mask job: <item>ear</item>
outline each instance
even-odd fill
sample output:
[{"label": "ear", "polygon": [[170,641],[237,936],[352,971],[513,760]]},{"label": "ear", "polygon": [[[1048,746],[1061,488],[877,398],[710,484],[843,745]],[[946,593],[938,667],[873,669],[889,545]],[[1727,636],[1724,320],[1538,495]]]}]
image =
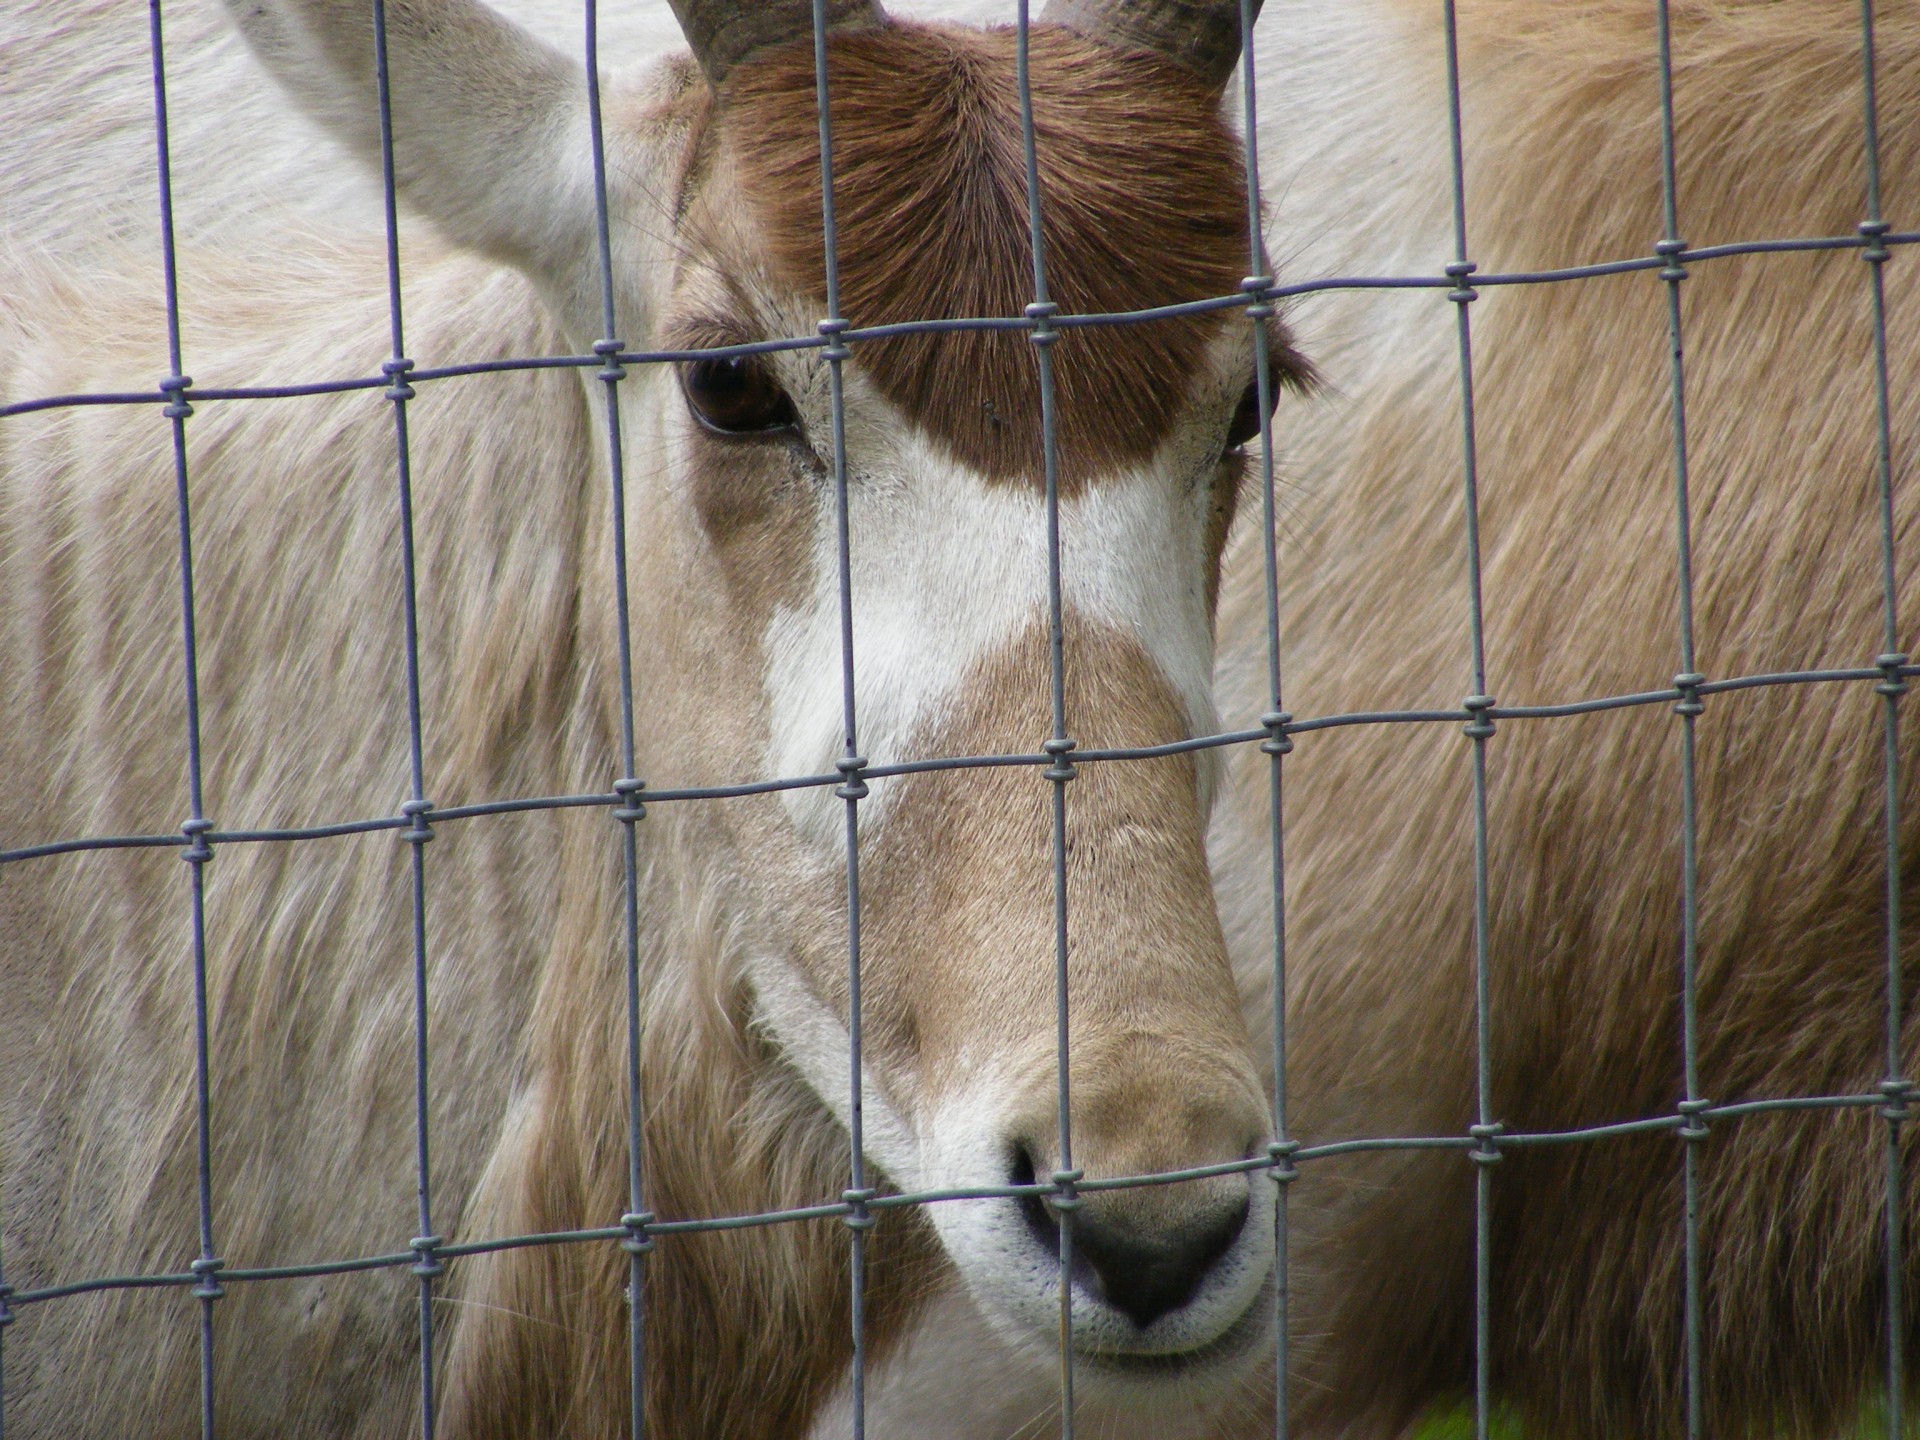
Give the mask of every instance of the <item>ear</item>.
[{"label": "ear", "polygon": [[[591,257],[594,212],[583,67],[474,0],[388,0],[385,10],[396,188],[455,241],[510,261],[551,284]],[[381,151],[371,0],[225,0],[228,12],[266,68],[311,116],[378,173]]]}]

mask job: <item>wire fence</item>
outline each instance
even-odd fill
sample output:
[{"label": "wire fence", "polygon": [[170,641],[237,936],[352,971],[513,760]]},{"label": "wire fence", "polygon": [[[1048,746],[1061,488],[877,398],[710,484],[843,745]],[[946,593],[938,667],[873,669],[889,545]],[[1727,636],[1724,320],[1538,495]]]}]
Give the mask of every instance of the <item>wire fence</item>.
[{"label": "wire fence", "polygon": [[[420,1433],[431,1437],[437,1420],[434,1297],[449,1262],[528,1246],[617,1245],[628,1255],[631,1432],[645,1434],[646,1263],[657,1245],[683,1235],[814,1221],[843,1221],[851,1254],[853,1435],[866,1433],[866,1243],[876,1212],[990,1198],[1042,1198],[1058,1208],[1062,1336],[1072,1322],[1073,1209],[1082,1194],[1241,1173],[1276,1183],[1276,1436],[1289,1429],[1289,1189],[1302,1167],[1334,1156],[1393,1150],[1458,1151],[1474,1164],[1474,1432],[1485,1440],[1492,1423],[1493,1168],[1507,1151],[1669,1132],[1683,1141],[1685,1434],[1704,1436],[1699,1168],[1709,1122],[1784,1111],[1871,1109],[1885,1121],[1886,1433],[1904,1434],[1903,1182],[1899,1142],[1914,1084],[1903,1075],[1899,703],[1918,667],[1900,650],[1884,263],[1920,233],[1895,231],[1882,215],[1873,0],[1860,0],[1862,140],[1867,176],[1865,215],[1853,235],[1771,238],[1694,248],[1684,243],[1676,189],[1672,54],[1667,0],[1655,0],[1648,33],[1659,54],[1663,231],[1650,253],[1560,269],[1481,274],[1469,246],[1458,39],[1452,0],[1443,0],[1454,258],[1437,274],[1334,276],[1284,285],[1268,273],[1256,147],[1249,145],[1246,200],[1249,276],[1238,293],[1124,313],[1064,314],[1049,297],[1027,47],[1028,3],[1019,0],[1017,61],[1032,254],[1032,302],[1022,315],[853,327],[840,317],[825,1],[813,1],[827,311],[812,335],[694,350],[629,349],[617,313],[599,84],[596,0],[583,0],[602,335],[591,351],[417,368],[405,343],[385,0],[373,0],[391,352],[378,373],[275,386],[197,387],[185,371],[176,270],[162,0],[148,0],[169,374],[153,390],[40,397],[0,408],[0,418],[85,406],[158,405],[169,426],[176,495],[190,814],[176,833],[69,836],[0,850],[0,868],[99,850],[179,847],[189,875],[183,906],[193,961],[197,1123],[198,1258],[180,1272],[85,1276],[24,1290],[0,1283],[0,1435],[6,1426],[5,1336],[40,1307],[96,1291],[186,1289],[199,1299],[200,1433],[215,1436],[215,1319],[227,1286],[404,1267],[418,1278]],[[625,471],[618,389],[632,367],[786,351],[817,350],[830,375],[845,744],[833,771],[720,786],[659,786],[636,773],[633,639],[629,625]],[[391,403],[400,523],[409,791],[397,812],[275,828],[219,828],[204,808],[188,426],[197,404],[331,394],[376,389]],[[213,1201],[213,1141],[220,1115],[210,1090],[205,867],[222,846],[295,842],[393,830],[410,849],[418,1234],[386,1251],[308,1264],[231,1268],[222,1259]],[[649,806],[809,789],[831,789],[844,805],[850,1103],[847,1188],[824,1203],[766,1213],[662,1221],[648,1211],[643,1141],[640,834]],[[1080,749],[1067,728],[1053,343],[1063,332],[1221,312],[1246,316],[1261,405],[1259,468],[1268,707],[1256,725],[1154,746]],[[1068,1067],[1067,796],[1080,767],[1251,745],[1269,756],[1275,1139],[1252,1159],[1154,1175],[1090,1179],[1074,1167]],[[603,384],[617,627],[621,774],[605,790],[437,807],[426,795],[409,406],[421,387],[489,372],[588,369]],[[957,755],[876,766],[863,757],[857,734],[843,368],[865,341],[958,330],[1022,332],[1035,346],[1045,451],[1052,732],[1028,753]],[[437,1233],[430,1180],[427,852],[435,827],[480,817],[574,808],[602,809],[621,827],[627,996],[628,1212],[592,1228],[449,1243]],[[1506,707],[1491,697],[1483,629],[1472,305],[1488,287],[1550,285],[1642,271],[1666,286],[1679,668],[1670,687]],[[1059,1168],[1036,1182],[884,1194],[868,1167],[862,1130],[861,805],[873,780],[928,772],[1012,767],[1037,770],[1051,789]],[[1382,710],[1297,717],[1284,709],[1272,413],[1276,377],[1266,321],[1284,302],[1321,292],[1431,288],[1453,307],[1458,359],[1471,692],[1457,708]],[[1857,251],[1871,299],[1884,609],[1883,647],[1869,665],[1707,677],[1696,670],[1682,290],[1691,268],[1733,256]],[[1513,1132],[1493,1103],[1487,752],[1501,722],[1547,720],[1648,706],[1670,706],[1679,723],[1682,928],[1679,961],[1684,1095],[1673,1112],[1559,1132]],[[1284,775],[1295,737],[1342,727],[1460,724],[1471,746],[1477,1113],[1465,1133],[1352,1139],[1305,1146],[1289,1137]],[[1870,686],[1883,701],[1886,1080],[1871,1092],[1714,1104],[1700,1090],[1697,998],[1698,843],[1694,731],[1707,699],[1769,686]],[[1258,135],[1254,0],[1239,0],[1243,133]],[[1075,1355],[1061,1346],[1059,1379],[1063,1435],[1073,1435]]]}]

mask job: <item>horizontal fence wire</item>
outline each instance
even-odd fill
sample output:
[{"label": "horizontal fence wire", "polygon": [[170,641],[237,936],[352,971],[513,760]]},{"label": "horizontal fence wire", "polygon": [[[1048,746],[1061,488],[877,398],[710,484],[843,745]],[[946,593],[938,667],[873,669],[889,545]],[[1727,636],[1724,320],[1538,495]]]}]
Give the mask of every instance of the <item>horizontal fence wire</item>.
[{"label": "horizontal fence wire", "polygon": [[[1483,715],[1488,721],[1553,719],[1685,701],[1689,695],[1710,696],[1767,687],[1854,683],[1877,684],[1920,676],[1920,666],[1902,660],[1891,667],[1848,667],[1765,673],[1705,681],[1684,690],[1672,686],[1559,704],[1364,711],[1278,720],[1274,725],[1225,731],[1153,746],[1074,749],[1074,764],[1137,761],[1231,747],[1259,745],[1323,731],[1360,726],[1397,726],[1471,723]],[[847,777],[839,771],[722,785],[669,788],[505,799],[421,810],[420,816],[428,825],[514,813],[598,807],[616,810],[636,798],[647,804],[722,800],[842,785]],[[416,817],[404,813],[308,826],[220,829],[204,832],[208,844],[291,842],[411,828]],[[1053,766],[1057,757],[1043,752],[936,756],[888,764],[864,764],[860,774],[870,781],[957,770]],[[181,833],[79,837],[0,850],[0,864],[88,851],[181,846]]]},{"label": "horizontal fence wire", "polygon": [[[1876,237],[1856,235],[1738,242],[1681,251],[1672,256],[1637,257],[1558,269],[1472,275],[1474,288],[1542,285],[1665,269],[1674,261],[1691,264],[1741,256],[1851,250],[1897,249],[1920,243],[1920,232],[1888,231]],[[1053,315],[1045,318],[1048,327],[1065,330],[1139,324],[1275,304],[1319,294],[1384,290],[1454,290],[1458,281],[1446,276],[1398,275],[1332,277],[1135,310]],[[487,360],[412,369],[406,378],[415,385],[472,375],[556,369],[663,364],[830,348],[836,341],[817,335],[696,348],[620,351],[610,355],[556,355]],[[300,398],[359,390],[384,390],[391,382],[385,373],[279,386],[182,387],[179,394],[188,402]],[[992,316],[904,322],[838,331],[839,344],[942,333],[1039,330],[1042,320],[1031,316]],[[63,408],[172,403],[174,391],[155,390],[69,394],[36,398],[0,406],[0,418]]]},{"label": "horizontal fence wire", "polygon": [[[666,1221],[651,1218],[644,1227],[649,1237],[736,1231],[804,1221],[856,1218],[861,1213],[993,1199],[1058,1199],[1073,1194],[1097,1193],[1185,1183],[1231,1174],[1262,1174],[1271,1171],[1275,1161],[1265,1152],[1239,1161],[1149,1174],[873,1194],[856,1201],[842,1200],[766,1212]],[[1530,1132],[1503,1130],[1492,1136],[1452,1135],[1379,1137],[1294,1146],[1287,1152],[1291,1162],[1302,1165],[1352,1154],[1427,1151],[1515,1150],[1596,1142],[1632,1136],[1678,1132],[1690,1118],[1675,1114],[1555,1131]],[[1887,1096],[1879,1090],[1870,1093],[1765,1099],[1707,1107],[1696,1113],[1701,1122],[1732,1121],[1755,1116],[1791,1112],[1871,1109],[1886,1106]],[[632,1228],[622,1224],[538,1234],[520,1234],[436,1246],[434,1255],[442,1261],[537,1246],[616,1242],[630,1238]],[[411,1266],[420,1258],[410,1250],[302,1264],[221,1269],[221,1281],[237,1283],[281,1280]],[[103,1290],[193,1286],[201,1279],[189,1271],[99,1277],[12,1292],[10,1304],[25,1306]]]},{"label": "horizontal fence wire", "polygon": [[[1065,314],[1049,299],[1027,56],[1027,0],[1019,0],[1018,55],[1035,297],[1023,314],[854,327],[840,317],[824,0],[813,0],[827,309],[814,334],[698,349],[627,349],[616,310],[598,79],[596,0],[583,0],[602,329],[592,352],[419,366],[406,355],[402,327],[400,241],[383,0],[373,0],[392,352],[378,373],[271,386],[196,387],[184,370],[175,264],[161,0],[148,0],[170,372],[153,390],[51,395],[0,406],[0,419],[88,407],[159,405],[170,426],[179,530],[190,813],[177,833],[56,836],[0,849],[0,867],[110,850],[178,848],[188,867],[197,1056],[198,1258],[184,1271],[91,1276],[21,1289],[0,1282],[0,1334],[32,1307],[97,1292],[178,1288],[198,1296],[201,1434],[214,1437],[214,1313],[225,1287],[408,1267],[418,1279],[422,1435],[435,1431],[434,1287],[450,1263],[530,1247],[614,1244],[627,1251],[631,1433],[644,1434],[645,1262],[658,1240],[813,1221],[844,1223],[850,1238],[854,1436],[865,1434],[865,1237],[876,1213],[998,1198],[1053,1202],[1059,1219],[1061,1412],[1065,1436],[1073,1427],[1073,1213],[1082,1195],[1243,1174],[1276,1181],[1276,1435],[1288,1432],[1288,1192],[1304,1167],[1359,1153],[1458,1152],[1475,1165],[1475,1431],[1486,1440],[1492,1424],[1493,1170],[1504,1153],[1671,1133],[1684,1141],[1686,1433],[1703,1435],[1698,1155],[1713,1126],[1786,1113],[1872,1111],[1886,1122],[1887,1427],[1900,1434],[1904,1360],[1900,1135],[1911,1085],[1902,1077],[1898,802],[1898,703],[1919,667],[1899,647],[1884,267],[1920,237],[1882,219],[1872,0],[1861,0],[1866,216],[1855,234],[1761,239],[1690,248],[1680,236],[1667,0],[1655,0],[1648,41],[1660,54],[1664,229],[1651,254],[1554,269],[1480,274],[1470,257],[1458,44],[1452,0],[1443,0],[1453,258],[1436,274],[1334,276],[1281,285],[1268,275],[1256,154],[1248,154],[1249,279],[1236,293],[1138,310]],[[835,771],[714,786],[662,786],[637,775],[623,453],[617,391],[631,368],[811,350],[827,362],[831,390],[844,736]],[[197,406],[345,394],[374,391],[393,408],[411,786],[397,813],[270,827],[219,827],[203,813],[187,422]],[[220,846],[285,844],[388,831],[408,843],[411,871],[417,1227],[405,1247],[372,1254],[249,1267],[227,1266],[214,1244],[204,868]],[[728,800],[826,787],[844,802],[850,1053],[848,1186],[837,1200],[773,1211],[662,1221],[645,1208],[638,832],[649,805]],[[1062,333],[1237,311],[1249,319],[1259,393],[1266,710],[1254,724],[1159,745],[1080,749],[1067,728],[1052,346]],[[1069,783],[1079,768],[1250,746],[1269,756],[1275,1140],[1249,1159],[1152,1174],[1089,1178],[1072,1166],[1066,867]],[[620,775],[606,792],[511,797],[437,808],[425,794],[422,730],[431,692],[420,670],[407,407],[422,387],[479,375],[569,369],[595,372],[607,427],[620,708]],[[967,331],[1025,333],[1037,355],[1045,454],[1050,643],[1051,733],[1034,753],[942,755],[871,765],[858,748],[843,367],[867,341]],[[436,827],[478,817],[603,808],[621,825],[626,996],[627,1211],[613,1225],[449,1242],[434,1233],[429,1195],[432,1082],[427,1026],[426,846]],[[1680,670],[1671,684],[1552,703],[1502,706],[1490,696],[1483,632],[1471,305],[1486,288],[1567,284],[1638,272],[1663,282],[1669,326]],[[1050,791],[1056,988],[1059,1166],[1036,1182],[893,1192],[871,1183],[861,1121],[860,805],[873,783],[925,773],[1038,768]],[[1871,276],[1884,598],[1883,650],[1870,665],[1708,677],[1695,673],[1682,291],[1692,272],[1731,257],[1858,252]],[[1285,303],[1327,293],[1432,290],[1453,307],[1460,373],[1470,692],[1459,707],[1369,710],[1295,718],[1283,709],[1268,319]],[[1682,924],[1679,970],[1684,1097],[1673,1111],[1560,1130],[1514,1131],[1499,1122],[1492,1098],[1493,1009],[1489,977],[1488,750],[1502,723],[1544,721],[1667,705],[1679,720]],[[1884,702],[1887,1079],[1873,1092],[1752,1099],[1719,1105],[1699,1094],[1695,966],[1698,855],[1693,733],[1706,699],[1783,686],[1867,686]],[[1304,1145],[1288,1138],[1283,772],[1323,730],[1460,724],[1472,745],[1476,1120],[1463,1134],[1381,1136]],[[1257,136],[1252,2],[1240,0],[1242,124]]]}]

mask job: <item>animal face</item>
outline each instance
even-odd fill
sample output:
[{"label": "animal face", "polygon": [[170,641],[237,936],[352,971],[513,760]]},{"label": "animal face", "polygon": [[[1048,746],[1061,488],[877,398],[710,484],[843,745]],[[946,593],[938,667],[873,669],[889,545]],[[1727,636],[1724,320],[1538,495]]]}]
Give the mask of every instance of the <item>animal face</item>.
[{"label": "animal face", "polygon": [[[936,757],[1034,755],[1053,732],[1047,503],[1036,347],[1025,330],[973,330],[852,342],[837,433],[828,362],[816,348],[694,359],[628,387],[628,427],[659,460],[629,545],[652,554],[654,624],[683,636],[673,730],[728,738],[717,748],[671,741],[660,771],[717,783],[833,773],[851,741],[873,767]],[[1058,1168],[1051,795],[1037,765],[877,778],[860,806],[865,1134],[873,1157],[906,1189],[1027,1183]],[[1257,424],[1250,325],[1237,311],[1063,335],[1054,348],[1065,723],[1082,749],[1164,745],[1218,729],[1210,697],[1213,613],[1221,552]],[[1268,1128],[1208,883],[1203,844],[1216,764],[1202,753],[1081,766],[1065,797],[1074,1165],[1102,1177],[1242,1160]],[[830,53],[840,309],[855,328],[1021,314],[1034,291],[1012,34],[896,26],[835,37]],[[1246,267],[1244,180],[1213,91],[1149,56],[1123,54],[1062,29],[1034,34],[1034,92],[1050,292],[1064,314],[1142,309],[1232,293]],[[624,226],[631,237],[672,229],[672,245],[629,267],[662,349],[737,347],[809,333],[827,309],[812,46],[797,42],[742,64],[712,93],[691,74],[651,121],[678,146],[669,204]],[[1110,1192],[1088,1202],[1076,1344],[1119,1374],[1144,1361],[1237,1355],[1258,1340],[1271,1255],[1266,1190],[1237,1175],[1167,1190]],[[815,785],[719,816],[769,918],[751,968],[758,1017],[828,1105],[847,1115],[846,803]],[[1057,1313],[1056,1217],[1038,1200],[934,1206],[933,1223],[977,1295],[1013,1330],[1044,1333]],[[845,704],[836,442],[845,446],[853,731]],[[1270,337],[1282,379],[1306,373],[1277,328]]]}]

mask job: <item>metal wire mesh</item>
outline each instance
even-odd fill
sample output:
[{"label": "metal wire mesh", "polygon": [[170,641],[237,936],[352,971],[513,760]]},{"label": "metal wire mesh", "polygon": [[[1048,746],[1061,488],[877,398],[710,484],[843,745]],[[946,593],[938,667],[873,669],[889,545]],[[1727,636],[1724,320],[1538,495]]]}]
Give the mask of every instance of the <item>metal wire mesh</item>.
[{"label": "metal wire mesh", "polygon": [[[1492,1184],[1504,1152],[1670,1131],[1683,1142],[1685,1433],[1703,1436],[1699,1156],[1714,1122],[1779,1111],[1873,1109],[1885,1120],[1886,1433],[1903,1434],[1904,1346],[1901,1133],[1911,1089],[1901,1059],[1899,703],[1915,673],[1899,640],[1884,264],[1920,234],[1894,231],[1882,215],[1873,0],[1860,3],[1866,208],[1856,233],[1690,247],[1680,238],[1669,4],[1656,0],[1647,38],[1659,52],[1663,233],[1648,254],[1559,269],[1482,274],[1470,256],[1458,38],[1453,0],[1443,0],[1453,257],[1438,274],[1336,276],[1280,285],[1268,271],[1257,148],[1249,146],[1246,195],[1250,276],[1236,294],[1130,312],[1066,315],[1049,297],[1027,46],[1028,3],[1018,3],[1018,65],[1034,296],[1022,315],[852,328],[840,313],[825,0],[813,0],[827,308],[813,335],[698,350],[628,350],[617,311],[599,86],[596,0],[583,0],[602,334],[589,355],[548,355],[420,368],[407,355],[384,0],[373,0],[391,352],[378,373],[275,386],[197,388],[184,369],[176,263],[161,0],[148,0],[169,374],[151,391],[55,395],[5,406],[0,417],[82,406],[158,405],[170,429],[177,512],[189,813],[178,833],[71,836],[0,849],[0,868],[93,851],[179,847],[187,865],[196,1051],[198,1256],[184,1272],[86,1276],[26,1290],[0,1284],[0,1435],[5,1427],[4,1343],[8,1327],[61,1300],[104,1290],[179,1287],[199,1298],[200,1429],[214,1437],[216,1312],[226,1286],[406,1267],[419,1279],[420,1433],[435,1433],[434,1284],[458,1259],[525,1246],[618,1245],[628,1254],[630,1426],[644,1434],[646,1257],[660,1244],[691,1233],[839,1219],[849,1229],[853,1435],[866,1434],[865,1244],[876,1211],[975,1199],[1045,1197],[1059,1214],[1061,1431],[1073,1434],[1073,1213],[1082,1194],[1235,1173],[1266,1174],[1276,1183],[1276,1436],[1289,1429],[1289,1186],[1312,1161],[1373,1150],[1455,1150],[1474,1165],[1474,1429],[1485,1440],[1492,1422]],[[653,787],[636,774],[633,645],[629,624],[624,455],[617,390],[632,366],[817,349],[831,380],[844,747],[833,772],[718,786]],[[204,811],[187,423],[197,405],[378,389],[392,405],[402,578],[409,793],[395,814],[336,818],[296,827],[221,829]],[[733,798],[828,786],[844,804],[850,1051],[848,1186],[836,1200],[769,1213],[661,1221],[647,1210],[641,1081],[642,991],[637,834],[650,805]],[[411,881],[418,1234],[385,1252],[301,1265],[228,1268],[217,1244],[212,1152],[219,1115],[209,1082],[205,865],[223,845],[279,844],[388,830],[408,843]],[[1067,729],[1053,345],[1063,332],[1223,311],[1246,315],[1262,414],[1259,468],[1268,708],[1257,725],[1155,746],[1079,749]],[[1270,757],[1275,1139],[1254,1159],[1150,1176],[1090,1179],[1072,1163],[1066,870],[1070,785],[1079,767],[1252,745]],[[420,668],[408,407],[418,388],[489,372],[590,367],[603,385],[614,555],[621,773],[605,790],[436,807],[426,794],[421,715],[432,694]],[[430,1188],[427,852],[435,827],[480,817],[583,807],[603,809],[621,826],[627,998],[628,1211],[595,1228],[447,1243],[434,1232]],[[959,329],[1023,332],[1035,347],[1045,450],[1051,731],[1031,753],[953,756],[874,766],[861,755],[857,724],[843,368],[864,341]],[[1505,707],[1492,697],[1484,634],[1471,304],[1489,287],[1563,284],[1644,271],[1663,282],[1667,304],[1678,614],[1677,671],[1671,687]],[[860,807],[873,780],[934,771],[1031,767],[1050,785],[1060,1164],[1044,1181],[886,1194],[870,1182],[862,1129]],[[1857,250],[1871,290],[1884,617],[1881,653],[1862,666],[1706,677],[1695,666],[1683,286],[1694,267],[1732,256]],[[1457,708],[1378,710],[1296,718],[1284,709],[1272,404],[1276,381],[1266,320],[1286,301],[1320,292],[1432,288],[1453,307],[1457,339],[1471,691]],[[1679,955],[1684,1093],[1674,1112],[1565,1131],[1518,1133],[1501,1124],[1492,1094],[1494,1014],[1489,973],[1488,752],[1503,722],[1541,721],[1668,704],[1679,721],[1682,930]],[[1296,737],[1342,727],[1458,724],[1471,745],[1477,1117],[1464,1133],[1339,1140],[1305,1147],[1289,1137],[1284,774]],[[1694,731],[1709,699],[1763,687],[1870,685],[1883,701],[1887,1079],[1874,1092],[1713,1103],[1700,1092],[1697,994],[1698,845]],[[1254,0],[1241,0],[1240,102],[1245,135],[1258,134]]]}]

